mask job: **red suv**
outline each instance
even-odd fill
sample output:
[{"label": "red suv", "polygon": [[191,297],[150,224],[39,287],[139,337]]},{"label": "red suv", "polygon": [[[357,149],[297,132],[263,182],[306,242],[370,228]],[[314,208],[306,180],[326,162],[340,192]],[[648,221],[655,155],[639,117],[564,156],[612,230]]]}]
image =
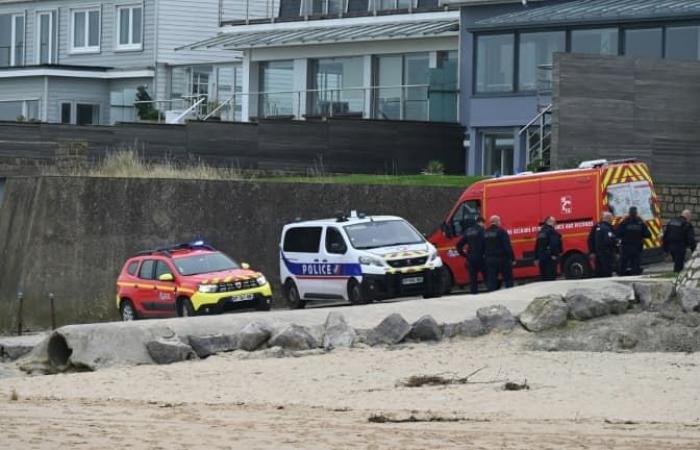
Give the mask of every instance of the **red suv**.
[{"label": "red suv", "polygon": [[272,293],[270,285],[263,274],[250,270],[247,264],[239,264],[229,257],[200,241],[155,250],[142,252],[127,260],[117,280],[117,292],[116,301],[122,320],[126,321],[144,318],[171,317],[176,315],[182,317],[196,315],[202,313],[218,313],[241,303],[249,304],[259,310],[270,310]]}]

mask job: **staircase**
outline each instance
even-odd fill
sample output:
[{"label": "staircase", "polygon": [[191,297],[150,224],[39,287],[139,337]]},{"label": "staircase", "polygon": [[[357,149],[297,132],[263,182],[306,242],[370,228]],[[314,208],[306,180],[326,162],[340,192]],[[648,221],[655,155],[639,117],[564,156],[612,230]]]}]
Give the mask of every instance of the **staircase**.
[{"label": "staircase", "polygon": [[552,113],[551,92],[552,80],[551,75],[552,69],[552,65],[543,65],[538,67],[537,94],[538,99],[537,112],[536,116],[526,125],[520,129],[519,135],[526,134],[527,158],[527,170],[536,172],[549,170],[551,163],[551,159]]}]

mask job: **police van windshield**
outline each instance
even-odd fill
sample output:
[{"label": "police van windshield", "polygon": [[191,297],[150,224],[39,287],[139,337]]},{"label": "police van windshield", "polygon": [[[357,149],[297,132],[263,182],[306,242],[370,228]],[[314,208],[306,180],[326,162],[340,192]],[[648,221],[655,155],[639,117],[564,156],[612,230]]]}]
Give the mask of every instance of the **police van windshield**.
[{"label": "police van windshield", "polygon": [[628,214],[629,208],[633,206],[637,207],[639,216],[645,221],[654,220],[652,189],[647,181],[632,182],[612,185],[607,188],[607,197],[609,209],[613,213],[615,217],[623,217]]},{"label": "police van windshield", "polygon": [[188,257],[176,258],[173,261],[176,266],[179,273],[185,276],[224,271],[238,269],[239,267],[237,263],[222,253],[208,253]]},{"label": "police van windshield", "polygon": [[353,247],[360,250],[401,245],[405,245],[420,244],[424,242],[423,237],[412,228],[406,221],[397,220],[386,221],[368,222],[359,224],[349,225],[344,227]]}]

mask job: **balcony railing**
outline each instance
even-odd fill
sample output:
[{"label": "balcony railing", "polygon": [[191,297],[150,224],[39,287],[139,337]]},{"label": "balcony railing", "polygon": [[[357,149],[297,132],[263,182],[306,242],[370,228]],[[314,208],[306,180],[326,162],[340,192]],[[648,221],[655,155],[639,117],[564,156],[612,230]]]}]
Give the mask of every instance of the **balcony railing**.
[{"label": "balcony railing", "polygon": [[439,0],[219,0],[219,23],[233,25],[306,20],[329,18],[356,17],[391,14],[400,14],[454,9],[456,7],[439,6]]}]

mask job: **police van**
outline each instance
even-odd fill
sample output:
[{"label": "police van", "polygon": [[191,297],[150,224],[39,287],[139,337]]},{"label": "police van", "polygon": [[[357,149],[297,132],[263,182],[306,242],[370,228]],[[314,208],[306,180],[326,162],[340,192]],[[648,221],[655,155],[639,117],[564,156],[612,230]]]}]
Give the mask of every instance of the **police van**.
[{"label": "police van", "polygon": [[280,279],[283,284],[285,297],[290,309],[304,308],[308,300],[344,300],[354,304],[364,304],[376,300],[406,296],[421,295],[427,298],[440,296],[443,290],[441,286],[443,264],[434,246],[410,224],[402,218],[393,216],[367,216],[353,212],[348,216],[341,214],[337,218],[298,222],[284,226],[280,243]]}]

